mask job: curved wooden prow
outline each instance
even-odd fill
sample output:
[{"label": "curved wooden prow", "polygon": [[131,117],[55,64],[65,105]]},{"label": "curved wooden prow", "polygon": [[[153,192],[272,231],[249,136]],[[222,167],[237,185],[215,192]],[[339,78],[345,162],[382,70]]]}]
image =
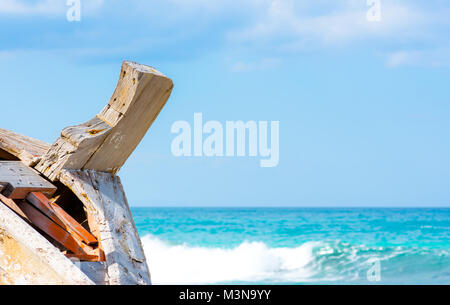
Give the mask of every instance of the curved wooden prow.
[{"label": "curved wooden prow", "polygon": [[170,96],[173,86],[172,81],[157,70],[147,66],[125,61],[122,66],[117,86],[109,102],[102,111],[91,120],[83,124],[63,129],[61,135],[42,158],[35,168],[53,181],[58,179],[62,169],[83,170],[95,170],[100,172],[117,173],[142,139],[149,128],[156,118]]},{"label": "curved wooden prow", "polygon": [[[120,179],[116,174],[139,143],[169,98],[173,87],[172,81],[161,73],[150,67],[126,61],[122,65],[117,86],[109,102],[103,110],[91,120],[83,124],[63,129],[60,136],[52,146],[37,140],[0,129],[0,159],[13,160],[19,159],[28,166],[33,167],[51,180],[58,180],[75,194],[84,206],[90,231],[104,253],[105,262],[94,262],[88,265],[84,262],[80,263],[80,269],[97,283],[116,284],[151,284],[150,275],[143,250]],[[0,203],[0,237],[5,233],[14,231],[5,225],[2,217],[11,218],[10,213],[6,214],[2,211],[4,207]],[[63,259],[64,263],[59,263],[51,267],[59,272],[59,267],[71,262]],[[77,279],[77,283],[92,283],[84,278]],[[0,284],[3,270],[0,265]],[[0,189],[9,185],[0,184]],[[0,239],[0,253],[3,244]],[[30,232],[36,232],[29,227]],[[21,240],[20,245],[26,243]]]}]

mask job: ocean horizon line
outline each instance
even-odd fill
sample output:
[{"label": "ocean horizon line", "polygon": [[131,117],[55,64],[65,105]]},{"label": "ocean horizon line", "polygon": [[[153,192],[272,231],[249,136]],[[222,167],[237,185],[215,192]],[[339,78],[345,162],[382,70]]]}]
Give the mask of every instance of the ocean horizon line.
[{"label": "ocean horizon line", "polygon": [[130,208],[199,208],[222,209],[234,209],[238,208],[245,209],[263,209],[267,208],[274,209],[334,209],[450,209],[450,206],[200,206],[202,205],[182,206],[174,205],[162,206],[144,205],[146,206],[138,205],[131,205]]}]

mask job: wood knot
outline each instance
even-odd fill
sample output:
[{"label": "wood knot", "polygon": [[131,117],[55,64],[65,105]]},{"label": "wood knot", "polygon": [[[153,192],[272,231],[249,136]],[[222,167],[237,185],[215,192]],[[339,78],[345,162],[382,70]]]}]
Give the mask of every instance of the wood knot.
[{"label": "wood knot", "polygon": [[91,135],[95,135],[99,133],[100,133],[106,129],[91,129],[93,130],[89,130],[88,133]]}]

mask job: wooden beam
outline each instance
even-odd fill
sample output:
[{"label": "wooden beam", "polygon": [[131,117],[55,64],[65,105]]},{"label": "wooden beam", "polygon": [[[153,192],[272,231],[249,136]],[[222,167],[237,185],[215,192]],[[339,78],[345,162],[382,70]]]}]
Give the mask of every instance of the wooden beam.
[{"label": "wooden beam", "polygon": [[17,205],[13,200],[6,197],[0,194],[0,202],[1,202],[7,206],[26,221],[30,222],[28,218]]},{"label": "wooden beam", "polygon": [[173,86],[172,81],[160,72],[147,66],[125,61],[122,66],[117,86],[108,104],[98,115],[91,120],[83,124],[63,129],[60,136],[35,168],[52,180],[57,180],[62,169],[89,169],[116,174],[134,150],[156,118],[170,96]]},{"label": "wooden beam", "polygon": [[30,221],[37,227],[63,246],[75,254],[82,255],[87,255],[82,246],[71,234],[67,232],[47,217],[45,216],[37,209],[29,203],[25,201],[22,201],[17,203],[18,206]]},{"label": "wooden beam", "polygon": [[44,214],[72,235],[88,245],[95,245],[98,243],[97,239],[93,236],[85,229],[74,219],[55,203],[51,203],[46,196],[41,193],[37,192],[32,192],[27,196],[26,200],[32,204]]},{"label": "wooden beam", "polygon": [[4,277],[0,276],[0,284],[36,284],[34,285],[65,284],[78,285],[95,284],[84,273],[45,238],[9,208],[0,203],[0,252],[2,255],[0,261],[0,270],[4,270]]},{"label": "wooden beam", "polygon": [[0,161],[0,184],[4,185],[2,192],[3,195],[11,199],[24,199],[30,191],[31,192],[38,191],[44,193],[48,196],[50,196],[54,194],[56,190],[55,186],[40,176],[38,172],[29,167],[25,166],[21,161]]},{"label": "wooden beam", "polygon": [[50,147],[48,143],[26,136],[7,130],[0,128],[0,149],[16,157],[23,162],[26,166],[34,166],[40,159],[40,157],[46,153]]},{"label": "wooden beam", "polygon": [[[41,193],[32,193],[33,195],[26,197],[34,202],[34,209],[27,203],[23,201],[18,203],[0,194],[0,202],[4,204],[30,224],[46,233],[56,241],[75,254],[67,255],[67,257],[75,257],[80,260],[85,261],[97,262],[105,260],[103,251],[99,248],[95,249],[83,244],[83,238],[73,231],[51,211],[51,203],[43,199],[45,196]],[[97,243],[97,240],[91,235],[88,239],[93,243]],[[76,222],[73,218],[72,221]],[[86,231],[85,233],[90,234]]]}]

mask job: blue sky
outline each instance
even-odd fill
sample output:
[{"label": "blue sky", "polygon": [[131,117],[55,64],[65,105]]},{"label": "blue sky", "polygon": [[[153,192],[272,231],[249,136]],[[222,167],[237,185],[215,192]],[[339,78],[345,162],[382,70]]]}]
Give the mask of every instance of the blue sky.
[{"label": "blue sky", "polygon": [[[128,59],[153,66],[173,79],[175,87],[170,100],[147,135],[120,173],[131,205],[140,206],[450,206],[450,85],[450,4],[446,1],[381,0],[381,22],[369,22],[366,18],[368,7],[365,0],[317,0],[313,1],[271,0],[174,0],[156,1],[82,0],[81,22],[67,22],[65,0],[46,0],[36,1],[0,0],[0,73],[1,127],[53,142],[63,127],[84,122],[97,113],[108,101],[114,89],[122,60]],[[280,121],[280,162],[276,168],[260,168],[258,158],[177,158],[171,155],[170,145],[174,135],[170,133],[171,125],[178,120],[193,121],[193,112],[202,112],[205,120]]]}]

